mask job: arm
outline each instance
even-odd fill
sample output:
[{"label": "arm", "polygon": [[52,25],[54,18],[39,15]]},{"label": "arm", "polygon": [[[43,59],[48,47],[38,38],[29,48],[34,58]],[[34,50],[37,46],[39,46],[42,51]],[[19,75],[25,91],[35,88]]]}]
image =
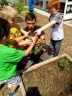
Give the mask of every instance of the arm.
[{"label": "arm", "polygon": [[26,36],[28,36],[28,32],[27,32],[21,28],[21,33]]},{"label": "arm", "polygon": [[45,44],[46,43],[45,36],[43,35],[37,40],[36,44]]},{"label": "arm", "polygon": [[35,31],[35,33],[36,31],[39,36],[41,34],[41,30],[42,31],[55,24],[56,22],[57,21],[53,20],[44,26]]},{"label": "arm", "polygon": [[26,36],[22,36],[17,38],[13,40],[12,39],[12,43],[13,47],[21,49],[20,48],[20,46],[23,46],[24,44],[24,46],[32,44],[31,43],[31,41],[26,39],[24,40],[23,40],[25,37]]},{"label": "arm", "polygon": [[27,56],[29,55],[31,51],[37,40],[37,36],[35,36],[32,43],[28,49],[26,50],[24,55]]},{"label": "arm", "polygon": [[22,40],[17,44],[26,46],[31,44],[32,43],[31,40],[28,39]]},{"label": "arm", "polygon": [[25,38],[25,36],[23,36],[16,38],[15,41],[19,42]]}]

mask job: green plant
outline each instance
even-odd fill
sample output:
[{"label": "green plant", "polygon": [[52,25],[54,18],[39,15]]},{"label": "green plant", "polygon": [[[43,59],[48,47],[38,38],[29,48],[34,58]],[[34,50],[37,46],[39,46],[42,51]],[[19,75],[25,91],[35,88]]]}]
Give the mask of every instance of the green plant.
[{"label": "green plant", "polygon": [[27,9],[25,6],[21,12],[22,13],[29,13],[28,7]]},{"label": "green plant", "polygon": [[10,47],[12,43],[12,41],[10,40],[6,40],[5,45]]},{"label": "green plant", "polygon": [[18,0],[20,1],[15,4],[15,8],[18,12],[20,14],[24,8],[23,0]]},{"label": "green plant", "polygon": [[42,50],[42,46],[41,45],[37,45],[33,48],[32,53],[35,54],[39,54]]},{"label": "green plant", "polygon": [[0,0],[0,5],[2,6],[8,2],[5,0]]},{"label": "green plant", "polygon": [[69,63],[68,59],[65,58],[63,59],[59,62],[59,67],[63,70],[68,69],[69,65]]}]

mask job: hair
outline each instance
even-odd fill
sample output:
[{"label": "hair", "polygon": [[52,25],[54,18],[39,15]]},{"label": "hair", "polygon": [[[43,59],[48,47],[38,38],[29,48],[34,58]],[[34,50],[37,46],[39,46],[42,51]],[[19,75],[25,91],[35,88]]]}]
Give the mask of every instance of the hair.
[{"label": "hair", "polygon": [[36,15],[33,13],[27,13],[26,17],[25,18],[25,23],[28,19],[28,21],[33,21],[34,19],[36,23]]},{"label": "hair", "polygon": [[0,39],[1,41],[4,37],[4,36],[8,37],[10,30],[10,26],[8,21],[2,18],[0,18]]},{"label": "hair", "polygon": [[7,19],[10,17],[16,17],[18,15],[17,11],[10,6],[4,6],[0,11],[0,18]]},{"label": "hair", "polygon": [[60,4],[59,0],[49,0],[48,3],[47,9],[48,8],[49,9],[54,8],[58,10],[60,9]]}]

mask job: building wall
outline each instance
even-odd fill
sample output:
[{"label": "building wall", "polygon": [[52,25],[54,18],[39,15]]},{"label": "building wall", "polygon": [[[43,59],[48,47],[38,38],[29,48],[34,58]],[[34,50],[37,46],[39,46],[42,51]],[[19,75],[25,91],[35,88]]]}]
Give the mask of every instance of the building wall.
[{"label": "building wall", "polygon": [[[36,5],[35,3],[35,7],[43,10],[47,10],[47,8],[48,0],[37,0]],[[66,0],[60,0],[61,3],[60,10],[63,14],[64,10]]]}]

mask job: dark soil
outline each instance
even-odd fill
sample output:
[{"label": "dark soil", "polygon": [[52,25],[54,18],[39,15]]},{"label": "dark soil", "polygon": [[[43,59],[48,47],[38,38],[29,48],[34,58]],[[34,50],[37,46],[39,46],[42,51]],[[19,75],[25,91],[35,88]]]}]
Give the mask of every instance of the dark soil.
[{"label": "dark soil", "polygon": [[68,63],[70,64],[68,69],[64,70],[61,70],[59,66],[58,68],[59,61],[55,61],[55,62],[48,64],[37,69],[30,72],[26,73],[23,75],[25,87],[27,91],[28,95],[29,94],[28,96],[72,96],[72,73],[71,75],[72,71],[72,63]]}]

